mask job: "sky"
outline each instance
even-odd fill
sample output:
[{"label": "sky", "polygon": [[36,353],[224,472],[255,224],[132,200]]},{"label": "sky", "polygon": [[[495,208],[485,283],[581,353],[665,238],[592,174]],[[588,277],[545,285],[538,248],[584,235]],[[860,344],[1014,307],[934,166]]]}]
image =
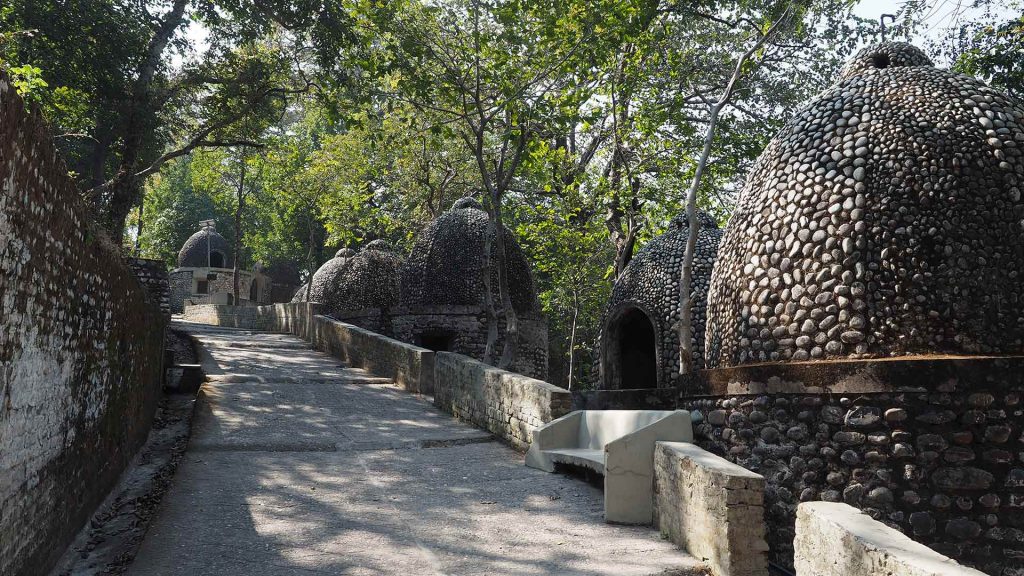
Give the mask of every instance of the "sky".
[{"label": "sky", "polygon": [[[976,17],[983,14],[983,10],[970,7],[972,0],[929,0],[929,8],[925,11],[924,24],[924,29],[917,39],[935,40],[964,18]],[[854,13],[862,17],[876,19],[880,18],[882,14],[894,14],[907,2],[900,0],[861,0],[854,8]]]}]

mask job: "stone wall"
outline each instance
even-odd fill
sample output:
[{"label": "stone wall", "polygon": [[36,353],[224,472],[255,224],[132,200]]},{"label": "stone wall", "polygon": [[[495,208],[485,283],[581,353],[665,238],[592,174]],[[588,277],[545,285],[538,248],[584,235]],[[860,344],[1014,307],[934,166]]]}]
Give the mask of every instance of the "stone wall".
[{"label": "stone wall", "polygon": [[169,301],[170,309],[172,314],[179,314],[183,312],[185,299],[191,294],[191,289],[193,281],[193,270],[176,270],[169,273],[169,280],[170,292]]},{"label": "stone wall", "polygon": [[889,576],[982,576],[981,572],[967,568],[921,544],[915,542],[899,532],[872,519],[854,508],[844,504],[817,502],[800,505],[797,516],[795,545],[796,551],[796,572],[798,576],[871,576],[882,574]]},{"label": "stone wall", "polygon": [[693,444],[678,442],[657,442],[654,457],[654,524],[667,538],[707,564],[714,576],[768,576],[763,502],[765,484],[764,478],[701,449]]},{"label": "stone wall", "polygon": [[434,355],[432,351],[392,339],[359,327],[322,316],[316,316],[312,323],[311,340],[314,347],[330,354],[356,367],[362,368],[376,375],[391,378],[405,390],[422,394],[434,393]]},{"label": "stone wall", "polygon": [[[792,544],[798,503],[817,500],[848,503],[945,555],[994,575],[1009,576],[1024,574],[1024,446],[1024,405],[1024,359],[992,359],[949,360],[962,368],[942,371],[933,366],[918,366],[916,372],[931,376],[920,380],[902,378],[905,387],[888,392],[864,391],[862,379],[846,382],[852,393],[837,385],[819,393],[773,393],[680,399],[679,408],[695,412],[695,441],[703,447],[767,478],[765,497],[765,515],[772,560],[792,567]],[[884,366],[911,362],[904,360],[875,363],[876,374]]]},{"label": "stone wall", "polygon": [[40,119],[28,113],[7,79],[0,74],[0,222],[0,548],[0,574],[45,574],[115,483],[147,436],[160,393],[165,319],[123,260],[119,250],[94,223]]},{"label": "stone wall", "polygon": [[158,260],[135,258],[127,258],[126,261],[138,280],[147,290],[153,303],[158,306],[165,315],[170,316],[170,289],[168,273],[165,262]]},{"label": "stone wall", "polygon": [[[488,332],[488,317],[483,307],[450,305],[446,306],[424,306],[416,308],[400,308],[392,310],[389,316],[391,334],[399,340],[429,347],[424,337],[446,340],[446,345],[440,350],[452,352],[478,359],[484,358]],[[522,314],[519,318],[519,343],[516,360],[513,368],[516,372],[540,379],[547,378],[548,358],[547,326],[543,319]],[[504,346],[505,326],[503,314],[498,310],[498,337],[495,347],[495,354],[499,357]]]},{"label": "stone wall", "polygon": [[239,306],[208,304],[186,306],[182,318],[187,321],[220,326],[266,331],[291,333],[308,340],[312,324],[310,319],[316,316],[320,309],[320,304],[294,303],[283,303],[263,306]]},{"label": "stone wall", "polygon": [[571,393],[546,382],[515,373],[502,370],[458,354],[438,352],[435,357],[435,375],[434,404],[441,409],[497,435],[522,451],[529,447],[535,429],[568,413],[571,408]]}]

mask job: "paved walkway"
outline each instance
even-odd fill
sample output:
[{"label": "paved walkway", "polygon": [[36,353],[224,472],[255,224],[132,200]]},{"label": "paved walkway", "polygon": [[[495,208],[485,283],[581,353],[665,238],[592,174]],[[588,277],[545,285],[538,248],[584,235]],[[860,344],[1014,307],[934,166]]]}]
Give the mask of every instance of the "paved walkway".
[{"label": "paved walkway", "polygon": [[520,455],[479,430],[453,420],[422,399],[313,350],[295,337],[178,323],[202,341],[201,358],[213,381],[205,384],[199,399],[191,443],[173,483],[129,573],[136,576],[163,575],[403,574],[409,576],[433,574],[701,574],[699,564],[649,528],[605,525],[601,492],[580,480],[526,468]]}]

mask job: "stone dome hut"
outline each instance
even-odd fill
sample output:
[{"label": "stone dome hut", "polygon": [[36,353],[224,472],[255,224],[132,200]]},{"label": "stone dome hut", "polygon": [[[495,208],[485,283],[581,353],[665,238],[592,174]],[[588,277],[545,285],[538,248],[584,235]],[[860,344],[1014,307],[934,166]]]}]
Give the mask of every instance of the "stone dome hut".
[{"label": "stone dome hut", "polygon": [[[398,285],[402,260],[398,253],[384,240],[374,240],[357,252],[348,248],[340,249],[334,257],[323,264],[313,276],[310,300],[324,305],[323,312],[334,315],[374,308],[388,308],[397,304],[399,293]],[[305,286],[296,292],[293,302],[305,301]]]},{"label": "stone dome hut", "polygon": [[[490,259],[485,251],[490,228],[487,214],[476,200],[465,198],[456,202],[451,210],[441,215],[424,229],[415,240],[401,273],[400,303],[392,322],[395,338],[436,350],[457,352],[479,359],[483,358],[487,340],[488,326],[484,274],[490,262],[496,261],[496,243],[491,238]],[[547,378],[547,328],[541,314],[530,265],[510,230],[504,229],[506,252],[506,270],[512,304],[519,320],[520,336],[515,371],[539,378]],[[504,325],[496,266],[491,268],[491,293],[499,318],[499,338],[496,349],[499,356],[503,345]]]},{"label": "stone dome hut", "polygon": [[397,304],[399,296],[399,282],[402,258],[388,243],[382,240],[376,240],[369,243],[353,256],[349,258],[331,293],[330,302],[336,310],[353,310],[373,308],[388,308]]},{"label": "stone dome hut", "polygon": [[[485,250],[486,236],[490,234],[488,216],[477,201],[471,198],[463,198],[455,203],[451,210],[441,215],[424,229],[416,239],[402,273],[402,304],[406,306],[446,306],[450,305],[481,306],[485,300],[483,271],[487,265]],[[511,300],[516,313],[535,314],[540,308],[529,264],[511,232],[505,228],[506,264]],[[491,283],[494,301],[499,307],[497,268],[491,273]],[[496,245],[491,241],[491,259],[496,258]]]},{"label": "stone dome hut", "polygon": [[233,268],[233,252],[227,240],[215,230],[215,226],[211,223],[193,234],[185,241],[178,254],[177,262],[178,268]]},{"label": "stone dome hut", "polygon": [[235,272],[232,250],[228,241],[216,231],[213,220],[201,221],[201,228],[187,239],[180,250],[177,259],[177,267],[168,273],[169,293],[169,307],[172,313],[183,313],[186,306],[207,304],[222,305],[230,304],[245,305],[266,304],[287,299],[293,285],[281,285],[276,292],[274,281],[258,263],[251,270],[239,269],[238,274],[239,293],[237,303],[234,297]]},{"label": "stone dome hut", "polygon": [[[689,229],[685,214],[672,219],[668,231],[648,242],[632,259],[614,285],[604,316],[600,345],[600,370],[601,388],[609,389],[673,387],[679,370],[678,333],[674,327],[679,313],[679,280]],[[704,368],[703,353],[706,297],[722,231],[713,217],[699,210],[700,225],[694,259],[693,276],[694,309],[693,351],[695,367]]]},{"label": "stone dome hut", "polygon": [[309,283],[303,284],[294,294],[291,302],[306,302],[307,288],[309,291],[309,301],[327,304],[330,298],[331,287],[337,285],[338,279],[344,270],[349,260],[356,254],[352,248],[342,248],[336,252],[335,256],[321,265],[313,275],[311,280],[312,288],[309,287]]},{"label": "stone dome hut", "polygon": [[1012,354],[1024,351],[1024,297],[1021,273],[1024,262],[1024,202],[1020,199],[1024,178],[1024,105],[971,77],[935,68],[921,50],[903,43],[888,43],[861,51],[841,72],[838,82],[798,113],[769,144],[751,171],[723,238],[711,283],[708,309],[707,364],[711,367],[770,361],[862,358],[924,354]]}]

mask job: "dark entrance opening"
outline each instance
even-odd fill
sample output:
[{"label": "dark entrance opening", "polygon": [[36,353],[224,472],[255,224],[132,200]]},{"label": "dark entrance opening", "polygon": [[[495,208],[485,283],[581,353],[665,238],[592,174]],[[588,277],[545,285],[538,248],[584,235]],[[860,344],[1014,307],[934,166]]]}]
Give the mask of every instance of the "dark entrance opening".
[{"label": "dark entrance opening", "polygon": [[250,283],[249,300],[252,302],[256,302],[258,295],[258,286],[255,279]]},{"label": "dark entrance opening", "polygon": [[453,351],[452,347],[455,339],[454,335],[450,333],[438,332],[428,333],[419,335],[417,344],[421,347],[437,352],[442,351]]},{"label": "dark entrance opening", "polygon": [[635,307],[622,314],[612,343],[616,357],[613,361],[617,388],[624,389],[658,388],[656,342],[654,327],[645,313]]},{"label": "dark entrance opening", "polygon": [[209,259],[209,263],[210,267],[217,268],[224,268],[224,256],[221,252],[217,251],[211,251]]}]

